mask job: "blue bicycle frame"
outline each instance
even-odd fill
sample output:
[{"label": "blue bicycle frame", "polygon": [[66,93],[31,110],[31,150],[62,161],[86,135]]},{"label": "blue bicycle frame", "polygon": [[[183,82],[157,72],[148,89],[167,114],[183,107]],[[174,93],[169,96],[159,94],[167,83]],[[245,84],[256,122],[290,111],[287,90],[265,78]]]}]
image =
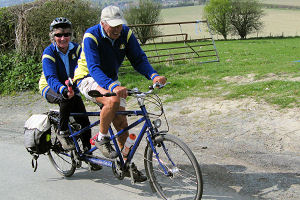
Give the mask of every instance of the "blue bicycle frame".
[{"label": "blue bicycle frame", "polygon": [[[114,133],[111,127],[109,127],[110,138],[113,142],[116,151],[120,160],[121,167],[124,167],[128,163],[130,163],[143,137],[147,131],[147,137],[152,149],[155,150],[151,137],[154,133],[152,124],[149,117],[148,118],[148,113],[144,105],[140,106],[141,110],[127,111],[119,111],[116,113],[117,115],[136,116],[142,116],[141,118],[132,123],[128,126],[115,134]],[[109,167],[113,167],[114,160],[107,158],[98,158],[86,156],[97,150],[97,146],[92,148],[86,152],[82,152],[76,139],[76,136],[80,135],[85,131],[99,124],[101,120],[98,120],[88,126],[83,128],[78,131],[74,132],[69,125],[69,128],[71,133],[70,137],[74,140],[76,150],[78,154],[81,159],[100,165]],[[123,158],[119,147],[116,138],[121,135],[125,132],[144,122],[145,122],[136,140],[127,157],[125,162]],[[70,116],[99,116],[101,112],[87,112],[85,113],[70,113]]]}]

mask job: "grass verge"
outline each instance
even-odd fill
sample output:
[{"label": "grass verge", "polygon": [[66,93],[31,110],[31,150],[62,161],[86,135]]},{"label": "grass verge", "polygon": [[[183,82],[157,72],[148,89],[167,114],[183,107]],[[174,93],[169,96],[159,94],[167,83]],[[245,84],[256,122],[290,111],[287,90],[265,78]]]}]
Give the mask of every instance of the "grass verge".
[{"label": "grass verge", "polygon": [[[228,99],[239,98],[253,98],[258,101],[263,100],[269,103],[277,105],[282,108],[291,107],[300,107],[300,62],[294,62],[300,60],[300,37],[293,38],[280,38],[226,41],[216,41],[216,45],[220,58],[220,62],[201,64],[190,62],[185,62],[184,64],[162,65],[154,65],[154,67],[160,74],[165,75],[172,84],[166,89],[160,92],[169,95],[167,101],[173,101],[182,99],[193,96],[214,98],[215,97]],[[144,77],[140,76],[130,68],[121,68],[120,82],[128,88],[138,87],[144,91],[151,82],[144,81]]]}]

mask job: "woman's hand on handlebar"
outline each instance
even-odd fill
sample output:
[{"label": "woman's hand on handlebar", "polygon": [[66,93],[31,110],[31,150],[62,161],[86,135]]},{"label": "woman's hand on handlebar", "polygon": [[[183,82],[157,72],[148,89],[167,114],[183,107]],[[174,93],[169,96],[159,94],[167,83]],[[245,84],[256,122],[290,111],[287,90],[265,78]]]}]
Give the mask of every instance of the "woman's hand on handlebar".
[{"label": "woman's hand on handlebar", "polygon": [[69,99],[73,98],[75,94],[74,91],[74,87],[73,89],[74,85],[72,80],[69,76],[68,80],[65,81],[65,85],[67,86],[67,92],[65,91],[63,92],[63,96],[68,99]]},{"label": "woman's hand on handlebar", "polygon": [[70,90],[70,91],[66,88],[65,88],[62,93],[62,96],[66,99],[72,99],[70,98],[74,97],[75,93],[74,95],[74,90]]},{"label": "woman's hand on handlebar", "polygon": [[68,97],[69,99],[73,98],[75,94],[74,91],[75,90],[70,90],[72,91],[68,91]]}]

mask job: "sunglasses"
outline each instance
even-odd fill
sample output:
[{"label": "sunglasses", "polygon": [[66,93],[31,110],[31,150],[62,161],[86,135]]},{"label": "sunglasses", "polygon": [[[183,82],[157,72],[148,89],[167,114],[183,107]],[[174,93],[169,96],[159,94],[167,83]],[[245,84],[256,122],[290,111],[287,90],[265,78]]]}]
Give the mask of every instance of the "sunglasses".
[{"label": "sunglasses", "polygon": [[53,35],[56,37],[60,37],[59,38],[63,36],[65,37],[69,37],[73,34],[69,33],[58,33]]}]

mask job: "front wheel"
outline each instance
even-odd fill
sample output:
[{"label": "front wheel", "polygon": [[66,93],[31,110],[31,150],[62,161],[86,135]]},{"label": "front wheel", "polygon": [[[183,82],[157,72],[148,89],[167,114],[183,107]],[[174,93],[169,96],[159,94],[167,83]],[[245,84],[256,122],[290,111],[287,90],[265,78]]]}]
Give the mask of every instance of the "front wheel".
[{"label": "front wheel", "polygon": [[203,188],[202,176],[201,172],[200,167],[194,155],[187,145],[180,140],[176,137],[172,135],[162,135],[160,139],[155,143],[154,151],[151,147],[149,143],[145,150],[145,166],[146,172],[150,179],[150,183],[155,189],[158,193],[163,199],[173,200],[182,199],[187,199],[200,200],[202,196]]},{"label": "front wheel", "polygon": [[57,130],[57,126],[53,124],[51,126],[51,147],[48,153],[49,161],[50,159],[51,163],[57,171],[60,174],[66,177],[69,177],[73,175],[76,169],[76,164],[72,151],[64,150],[58,139],[56,135]]}]

